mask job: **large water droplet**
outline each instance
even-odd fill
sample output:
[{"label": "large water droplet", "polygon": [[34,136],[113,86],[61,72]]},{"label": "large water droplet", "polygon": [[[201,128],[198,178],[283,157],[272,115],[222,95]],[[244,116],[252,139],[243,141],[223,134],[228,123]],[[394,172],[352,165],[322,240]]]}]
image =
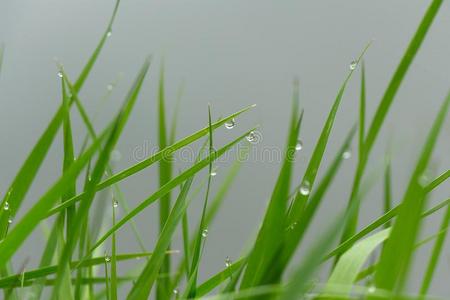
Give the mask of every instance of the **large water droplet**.
[{"label": "large water droplet", "polygon": [[303,146],[303,142],[299,139],[297,142],[296,147],[295,145],[295,150],[298,151],[302,150]]},{"label": "large water droplet", "polygon": [[342,155],[342,158],[345,159],[350,159],[352,155],[352,153],[350,149],[348,149],[344,151]]},{"label": "large water droplet", "polygon": [[113,203],[113,207],[116,208],[120,205],[119,204],[117,200],[114,200]]},{"label": "large water droplet", "polygon": [[9,203],[10,202],[6,201],[4,203],[3,209],[5,210],[9,210]]},{"label": "large water droplet", "polygon": [[230,258],[227,256],[225,260],[225,265],[227,268],[231,266],[232,262]]},{"label": "large water droplet", "polygon": [[355,69],[357,65],[357,61],[352,61],[349,66],[350,70],[355,70]]},{"label": "large water droplet", "polygon": [[226,122],[225,121],[225,125],[224,123],[226,129],[233,129],[236,125],[235,119],[233,117],[232,119]]},{"label": "large water droplet", "polygon": [[247,136],[246,138],[249,142],[254,144],[258,142],[258,138],[257,134],[253,131],[251,131]]},{"label": "large water droplet", "polygon": [[301,185],[299,190],[300,194],[301,194],[305,196],[309,195],[310,193],[311,185],[309,181],[305,180],[306,181],[303,181]]},{"label": "large water droplet", "polygon": [[204,229],[202,232],[202,237],[206,238],[208,235],[208,229]]}]

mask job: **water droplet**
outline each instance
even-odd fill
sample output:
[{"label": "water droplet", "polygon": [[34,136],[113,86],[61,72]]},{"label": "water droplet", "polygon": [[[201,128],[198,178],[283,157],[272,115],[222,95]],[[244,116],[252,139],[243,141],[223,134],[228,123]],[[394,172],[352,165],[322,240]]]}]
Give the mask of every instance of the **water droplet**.
[{"label": "water droplet", "polygon": [[351,158],[352,154],[352,153],[350,149],[347,149],[347,150],[343,152],[342,157],[343,159],[347,159]]},{"label": "water droplet", "polygon": [[225,265],[227,268],[231,266],[232,262],[230,258],[227,256],[225,260]]},{"label": "water droplet", "polygon": [[9,210],[9,202],[7,201],[5,201],[3,208],[5,210]]},{"label": "water droplet", "polygon": [[352,61],[349,66],[350,70],[355,70],[355,69],[357,65],[357,61]]},{"label": "water droplet", "polygon": [[113,203],[113,207],[116,208],[120,205],[119,204],[117,200],[114,200]]},{"label": "water droplet", "polygon": [[298,151],[302,150],[303,146],[303,142],[299,139],[297,142],[296,147],[295,145],[295,150]]},{"label": "water droplet", "polygon": [[301,185],[299,190],[302,195],[306,196],[310,194],[310,192],[311,186],[309,181],[305,180],[306,181],[303,181]]},{"label": "water droplet", "polygon": [[376,291],[376,287],[374,286],[370,286],[367,291],[369,293],[374,293]]},{"label": "water droplet", "polygon": [[112,85],[114,84],[108,84],[107,86],[107,90],[110,91],[112,91],[114,86]]},{"label": "water droplet", "polygon": [[176,288],[174,289],[173,290],[173,294],[178,295],[179,294],[179,290]]},{"label": "water droplet", "polygon": [[105,261],[106,262],[110,262],[111,260],[111,258],[106,252],[104,257]]},{"label": "water droplet", "polygon": [[424,187],[428,185],[429,184],[431,180],[429,174],[429,172],[425,171],[419,178],[418,180],[420,185]]},{"label": "water droplet", "polygon": [[63,77],[63,73],[60,71],[57,73],[58,77],[62,78]]},{"label": "water droplet", "polygon": [[112,30],[109,30],[106,35],[108,37],[110,37],[112,34]]},{"label": "water droplet", "polygon": [[9,217],[7,222],[9,223],[7,224],[11,224],[13,221],[11,217]]},{"label": "water droplet", "polygon": [[233,129],[236,125],[235,119],[233,117],[232,119],[226,122],[225,121],[225,125],[224,123],[226,129]]},{"label": "water droplet", "polygon": [[204,229],[202,232],[202,237],[206,238],[208,235],[208,229]]},{"label": "water droplet", "polygon": [[258,135],[253,131],[251,131],[247,136],[246,138],[250,143],[255,144],[259,141]]},{"label": "water droplet", "polygon": [[111,152],[111,156],[110,157],[111,161],[115,162],[119,162],[121,160],[122,156],[120,151],[116,149]]},{"label": "water droplet", "polygon": [[211,171],[210,175],[213,177],[217,175],[217,172],[215,171]]}]

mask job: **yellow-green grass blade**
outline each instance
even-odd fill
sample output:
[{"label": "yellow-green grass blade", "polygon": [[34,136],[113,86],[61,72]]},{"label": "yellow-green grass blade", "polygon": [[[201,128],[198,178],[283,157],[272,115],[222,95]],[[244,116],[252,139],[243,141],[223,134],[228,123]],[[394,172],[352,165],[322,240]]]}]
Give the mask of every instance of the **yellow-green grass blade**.
[{"label": "yellow-green grass blade", "polygon": [[[360,158],[357,166],[353,183],[352,190],[349,200],[349,206],[354,202],[358,200],[358,195],[361,182],[368,160],[370,154],[381,127],[402,82],[430,27],[442,3],[442,0],[433,0],[423,18],[408,46],[396,70],[389,83],[379,104],[368,130],[367,135],[364,141],[364,153]],[[357,208],[354,213],[349,219],[340,241],[344,241],[355,234],[358,222],[358,213],[359,209]]]},{"label": "yellow-green grass blade", "polygon": [[[173,153],[179,149],[194,142],[207,134],[209,129],[207,127],[198,131],[191,135],[181,139],[175,143],[163,149],[146,159],[112,176],[95,186],[97,191],[104,189],[120,181],[133,175],[157,162],[163,158]],[[55,207],[47,213],[47,217],[56,213],[81,200],[86,194],[82,193],[65,202]],[[212,128],[216,129],[229,120],[234,118],[255,106],[251,105],[212,124]]]},{"label": "yellow-green grass blade", "polygon": [[261,227],[258,232],[256,240],[248,257],[248,262],[244,273],[240,289],[244,289],[265,284],[267,273],[269,271],[271,259],[274,259],[283,242],[282,238],[278,238],[274,239],[274,237],[282,237],[288,223],[286,223],[286,212],[288,208],[289,195],[293,165],[294,165],[296,148],[298,140],[303,113],[299,114],[298,104],[299,98],[298,82],[295,82],[292,100],[292,111],[285,152],[284,154],[283,163],[270,199]]},{"label": "yellow-green grass blade", "polygon": [[425,191],[421,182],[421,178],[426,170],[433,150],[445,119],[447,115],[450,102],[450,93],[449,93],[442,106],[431,129],[408,185],[395,223],[392,230],[391,237],[386,243],[381,254],[379,266],[375,275],[375,283],[377,287],[397,292],[402,290],[405,280],[407,276],[412,255],[412,251],[420,228],[421,216],[425,203]]},{"label": "yellow-green grass blade", "polygon": [[389,237],[390,231],[390,227],[360,241],[342,255],[334,268],[332,273],[329,278],[323,293],[326,298],[328,293],[334,293],[333,289],[333,285],[341,285],[347,289],[341,288],[338,291],[343,294],[350,294],[352,286],[357,278],[360,271],[364,264],[375,249]]},{"label": "yellow-green grass blade", "polygon": [[[164,61],[161,65],[158,92],[158,134],[159,150],[168,147],[166,123],[165,98],[164,73]],[[173,156],[164,156],[159,162],[159,187],[163,186],[172,178],[172,164]],[[159,199],[159,229],[161,233],[167,221],[171,208],[171,195],[170,191]],[[170,278],[163,278],[158,279],[157,285],[156,298],[158,300],[168,299],[170,294]],[[160,270],[160,273],[169,273],[171,264],[169,256],[164,256]]]},{"label": "yellow-green grass blade", "polygon": [[[392,219],[397,216],[401,206],[401,203],[393,208],[388,212],[381,216],[371,223],[365,227],[360,231],[344,242],[339,244],[336,248],[331,251],[325,258],[325,261],[333,257],[338,256],[343,253],[353,245],[353,244],[372,232],[381,227]],[[422,219],[423,218],[427,217],[438,211],[442,208],[448,206],[450,203],[450,198],[441,202],[428,210],[421,215]]]}]

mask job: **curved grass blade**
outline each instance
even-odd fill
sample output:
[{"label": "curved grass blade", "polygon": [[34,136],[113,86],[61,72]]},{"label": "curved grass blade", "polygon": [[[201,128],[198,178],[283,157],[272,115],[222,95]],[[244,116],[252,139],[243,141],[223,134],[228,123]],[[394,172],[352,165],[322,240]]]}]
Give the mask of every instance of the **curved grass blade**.
[{"label": "curved grass blade", "polygon": [[[442,3],[442,0],[433,0],[416,31],[407,48],[382,98],[371,123],[364,143],[364,153],[360,158],[356,170],[352,190],[349,200],[349,206],[353,204],[357,199],[361,182],[368,160],[370,154],[381,127],[399,88],[407,72],[425,37]],[[346,240],[355,234],[358,221],[358,213],[359,209],[357,208],[354,215],[350,217],[342,236],[341,242]]]},{"label": "curved grass blade", "polygon": [[150,65],[148,58],[144,63],[127,95],[122,107],[114,123],[114,126],[103,148],[99,154],[97,161],[92,173],[92,178],[88,183],[86,189],[86,196],[80,204],[71,229],[71,234],[68,238],[62,254],[59,260],[60,269],[58,271],[55,284],[52,295],[52,300],[59,297],[58,293],[63,278],[67,271],[64,267],[70,261],[77,242],[80,236],[82,225],[88,216],[90,207],[96,193],[96,186],[100,181],[104,174],[111,152],[114,148],[120,136],[138,97],[142,85]]},{"label": "curved grass blade", "polygon": [[338,289],[340,294],[350,294],[352,286],[357,278],[360,271],[366,261],[376,248],[388,238],[390,233],[390,228],[381,231],[360,241],[342,255],[340,258],[328,280],[323,293],[326,298],[327,294],[334,293],[332,286],[335,285],[341,285],[348,288],[345,290],[342,288]]},{"label": "curved grass blade", "polygon": [[[189,136],[184,138],[173,144],[163,149],[146,159],[112,176],[95,186],[97,191],[104,189],[146,168],[165,157],[170,155],[179,149],[199,139],[208,133],[208,127],[207,127]],[[47,217],[56,213],[81,200],[85,195],[85,193],[81,193],[64,203],[53,208],[47,215]],[[221,126],[229,120],[254,107],[256,105],[251,105],[227,117],[212,124],[212,128],[215,129]]]},{"label": "curved grass blade", "polygon": [[222,148],[216,151],[216,155],[213,157],[209,156],[195,164],[190,168],[183,172],[179,175],[175,177],[165,185],[139,204],[138,206],[131,211],[120,220],[116,224],[116,225],[106,232],[92,247],[90,251],[91,252],[103,243],[112,233],[116,231],[138,214],[148,206],[157,200],[166,193],[182,183],[194,174],[195,174],[208,165],[211,159],[216,159],[222,155],[233,146],[235,145],[246,136],[247,136],[250,131],[244,134]]}]

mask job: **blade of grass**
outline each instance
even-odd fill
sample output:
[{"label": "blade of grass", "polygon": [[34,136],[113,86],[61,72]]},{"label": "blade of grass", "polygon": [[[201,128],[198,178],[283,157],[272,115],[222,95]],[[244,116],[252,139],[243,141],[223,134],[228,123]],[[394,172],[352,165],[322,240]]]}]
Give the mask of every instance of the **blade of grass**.
[{"label": "blade of grass", "polygon": [[440,227],[440,231],[445,231],[444,234],[440,234],[437,238],[428,262],[428,264],[423,280],[420,290],[421,295],[425,296],[428,291],[434,275],[436,267],[440,257],[445,240],[446,236],[446,232],[449,226],[450,216],[450,206],[447,206],[447,210],[442,219]]},{"label": "blade of grass", "polygon": [[360,271],[364,264],[375,249],[389,237],[390,231],[390,227],[360,241],[342,255],[334,268],[332,273],[329,278],[323,293],[326,298],[327,294],[334,293],[333,289],[333,285],[342,285],[348,289],[340,288],[339,293],[345,294],[349,295],[352,287]]},{"label": "blade of grass", "polygon": [[[353,204],[357,199],[361,181],[372,149],[379,132],[391,105],[404,78],[428,31],[442,3],[442,0],[433,0],[423,18],[408,46],[395,72],[390,81],[373,118],[364,142],[364,152],[358,162],[353,183],[352,191],[349,200],[349,206]],[[355,209],[355,214],[351,216],[341,238],[341,242],[346,240],[355,234],[358,222],[358,213],[359,209]]]},{"label": "blade of grass", "polygon": [[[442,106],[431,129],[413,173],[403,199],[396,222],[393,227],[390,239],[386,243],[381,254],[379,266],[375,275],[375,285],[383,289],[394,290],[394,292],[401,292],[408,272],[413,249],[416,238],[420,228],[421,215],[425,203],[425,193],[424,188],[421,183],[421,177],[426,170],[434,147],[448,111],[450,103],[450,92],[442,105]],[[399,258],[398,253],[403,253]]]},{"label": "blade of grass", "polygon": [[216,151],[215,157],[209,156],[195,164],[191,167],[183,172],[179,175],[175,177],[165,185],[140,203],[137,207],[132,210],[120,220],[97,241],[92,247],[90,251],[91,252],[102,244],[111,234],[119,229],[131,219],[138,214],[148,206],[157,200],[167,192],[167,191],[172,189],[179,185],[190,177],[198,172],[208,165],[211,159],[216,159],[222,155],[241,140],[248,135],[249,131],[239,137],[230,143],[220,149]]},{"label": "blade of grass", "polygon": [[[205,216],[208,205],[209,196],[211,184],[212,175],[211,174],[212,170],[213,160],[210,160],[208,166],[208,178],[204,201],[200,221],[200,225],[195,236],[195,245],[193,250],[191,266],[188,282],[186,289],[186,296],[189,298],[194,298],[196,295],[197,279],[199,266],[200,262],[200,258],[202,247],[202,242],[204,239],[204,232],[208,230],[205,226]],[[209,104],[208,107],[208,114],[209,136],[209,156],[214,156],[216,155],[213,142],[213,135],[211,115],[211,109]],[[204,247],[205,242],[203,242]]]},{"label": "blade of grass", "polygon": [[[146,159],[110,177],[97,185],[96,190],[98,191],[110,186],[146,168],[165,157],[172,154],[177,150],[199,139],[208,133],[208,127],[204,128],[191,135],[180,140],[174,144],[163,149]],[[47,215],[48,216],[55,214],[81,200],[85,195],[85,193],[81,193],[64,203],[53,208]],[[215,129],[223,125],[227,121],[254,107],[254,105],[251,105],[211,125]]]},{"label": "blade of grass", "polygon": [[[158,131],[159,149],[163,149],[167,147],[167,135],[166,122],[165,101],[164,78],[164,61],[161,64],[158,93]],[[159,229],[161,234],[171,210],[171,196],[170,191],[159,199]],[[173,157],[167,156],[159,161],[159,184],[160,188],[166,184],[172,178],[172,163]],[[162,300],[169,298],[170,285],[170,278],[159,278],[157,284],[156,299]],[[160,273],[169,273],[171,265],[170,257],[165,256],[160,269]],[[168,248],[171,247],[169,243]]]},{"label": "blade of grass", "polygon": [[[118,299],[117,292],[117,268],[116,247],[116,237],[115,233],[112,234],[111,245],[111,296],[111,300],[116,300]],[[112,223],[113,227],[115,225],[116,213],[116,201],[113,197],[112,202]]]},{"label": "blade of grass", "polygon": [[80,228],[88,216],[89,210],[96,193],[96,186],[100,181],[104,174],[111,152],[114,148],[120,136],[138,97],[142,85],[150,65],[149,58],[144,63],[128,93],[114,124],[113,129],[108,137],[104,147],[99,154],[98,158],[92,173],[92,177],[86,188],[86,194],[77,211],[71,230],[71,235],[67,240],[64,250],[59,260],[60,268],[57,273],[55,285],[52,294],[52,299],[57,299],[60,285],[67,270],[63,267],[71,260],[72,255],[81,232]]},{"label": "blade of grass", "polygon": [[283,242],[282,238],[276,240],[272,237],[282,237],[288,224],[286,221],[286,213],[288,206],[289,195],[293,165],[295,160],[295,150],[298,140],[303,113],[299,114],[298,107],[299,98],[298,81],[295,81],[292,99],[292,111],[285,152],[282,166],[280,171],[260,229],[253,247],[249,255],[246,269],[244,273],[240,289],[246,289],[255,286],[265,284],[267,273],[271,267],[270,262],[274,258]]},{"label": "blade of grass", "polygon": [[363,155],[364,151],[364,146],[365,126],[366,104],[366,87],[365,70],[365,66],[364,61],[362,61],[361,72],[361,78],[360,97],[360,101],[359,122],[359,157],[360,159]]}]

